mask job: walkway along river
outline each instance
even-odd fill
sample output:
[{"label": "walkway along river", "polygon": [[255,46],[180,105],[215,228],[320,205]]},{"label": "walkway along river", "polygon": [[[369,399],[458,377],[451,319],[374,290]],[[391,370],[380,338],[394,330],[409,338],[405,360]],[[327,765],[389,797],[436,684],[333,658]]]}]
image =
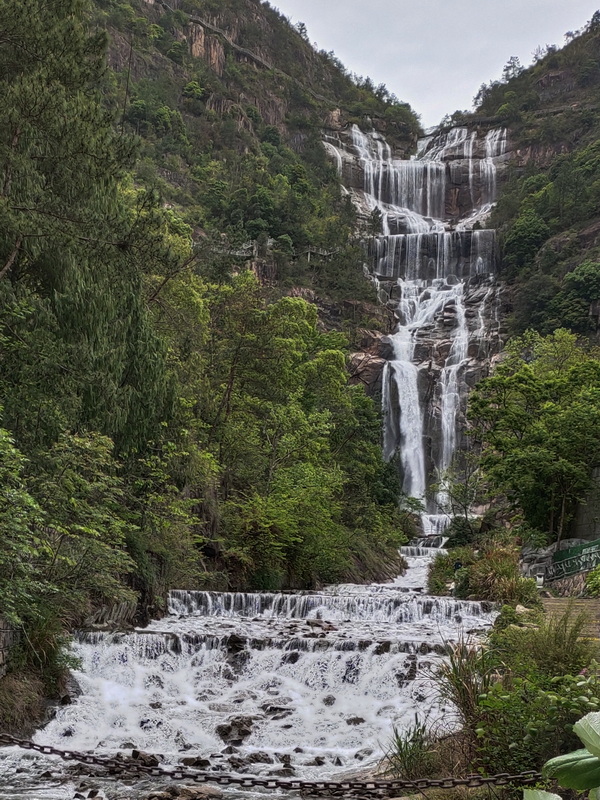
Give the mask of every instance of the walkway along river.
[{"label": "walkway along river", "polygon": [[[436,550],[429,548],[403,548],[410,570],[392,584],[334,586],[320,592],[277,594],[235,594],[171,591],[169,616],[133,633],[82,633],[74,648],[82,666],[74,673],[82,692],[73,704],[58,708],[54,719],[34,737],[38,743],[108,755],[137,749],[162,754],[166,765],[193,758],[205,770],[307,778],[337,778],[378,763],[395,726],[406,729],[418,713],[421,719],[452,725],[452,711],[438,701],[430,675],[450,642],[488,629],[495,616],[486,604],[425,595],[426,569]],[[6,749],[0,753],[1,800],[71,800],[82,778],[78,765],[66,765],[55,758]],[[148,780],[134,787],[84,778],[88,786],[100,786],[109,798],[145,798],[156,783]]]}]

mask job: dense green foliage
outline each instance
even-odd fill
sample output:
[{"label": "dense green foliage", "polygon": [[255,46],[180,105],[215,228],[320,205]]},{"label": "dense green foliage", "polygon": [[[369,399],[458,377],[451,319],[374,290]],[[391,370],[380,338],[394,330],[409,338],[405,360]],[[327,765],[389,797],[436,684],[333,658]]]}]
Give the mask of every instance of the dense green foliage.
[{"label": "dense green foliage", "polygon": [[[63,631],[103,604],[137,600],[146,615],[162,607],[168,587],[304,587],[344,578],[372,579],[397,560],[397,547],[403,538],[394,470],[382,462],[379,445],[380,420],[371,400],[347,382],[345,334],[324,332],[314,305],[264,285],[246,266],[242,244],[255,238],[254,270],[277,268],[280,281],[338,285],[342,268],[357,271],[347,286],[358,285],[360,256],[350,236],[355,217],[310,129],[304,147],[293,151],[284,140],[290,129],[265,124],[256,108],[244,111],[245,128],[228,106],[215,111],[245,69],[227,58],[228,77],[218,78],[176,44],[187,23],[179,12],[163,14],[155,24],[127,3],[100,2],[93,12],[95,30],[108,22],[113,28],[112,57],[118,51],[120,30],[135,35],[136,54],[174,65],[157,80],[114,74],[105,67],[106,35],[88,32],[91,9],[85,0],[0,0],[0,15],[10,23],[0,49],[2,114],[0,122],[0,523],[0,610],[26,633],[20,665],[45,671],[60,666]],[[385,110],[398,105],[349,80],[330,61],[314,55],[355,99]],[[298,256],[310,244],[337,252],[328,260],[309,264]],[[269,12],[288,38],[303,40]],[[293,81],[285,89],[287,100],[298,87]]]},{"label": "dense green foliage", "polygon": [[[574,752],[557,757],[545,764],[543,771],[545,777],[557,780],[562,787],[579,791],[590,790],[591,797],[596,794],[600,785],[600,715],[596,710],[587,714],[575,724],[574,731],[584,746]],[[560,800],[558,795],[549,795],[550,800]]]},{"label": "dense green foliage", "polygon": [[512,292],[514,307],[509,320],[511,333],[522,334],[528,327],[547,335],[558,327],[564,327],[582,335],[593,336],[598,330],[597,302],[600,298],[598,282],[600,255],[597,224],[600,177],[599,143],[600,115],[597,99],[600,82],[600,16],[597,11],[583,30],[567,34],[565,48],[550,46],[538,50],[532,67],[523,70],[515,57],[508,62],[501,80],[483,86],[475,99],[476,115],[491,116],[499,123],[509,126],[512,145],[518,154],[508,172],[490,223],[501,231],[504,276],[515,286]]},{"label": "dense green foliage", "polygon": [[578,503],[583,500],[591,485],[592,468],[596,465],[600,441],[600,361],[597,354],[579,346],[574,335],[560,329],[545,339],[532,331],[508,345],[506,357],[491,377],[484,380],[476,387],[470,402],[470,417],[483,444],[481,463],[493,493],[505,493],[515,509],[522,510],[525,522],[532,528],[558,541],[565,535]]},{"label": "dense green foliage", "polygon": [[539,602],[535,581],[521,577],[519,565],[519,550],[512,541],[503,541],[499,536],[481,539],[477,544],[477,548],[464,546],[451,548],[448,553],[439,554],[430,566],[428,577],[428,591],[435,595],[453,595],[460,598],[529,605],[535,605]]},{"label": "dense green foliage", "polygon": [[581,715],[600,708],[600,681],[596,669],[597,643],[580,638],[585,619],[568,613],[559,619],[542,619],[539,612],[518,615],[511,607],[509,615],[503,613],[485,648],[473,648],[464,643],[458,645],[440,670],[438,680],[443,696],[456,704],[464,729],[467,762],[490,774],[505,771],[514,773],[540,769],[545,760],[568,750],[576,743],[572,727]]},{"label": "dense green foliage", "polygon": [[[390,137],[411,146],[421,128],[412,109],[369,80],[350,76],[332,53],[315,53],[302,29],[299,33],[269,4],[246,0],[229,0],[216,4],[208,0],[187,0],[177,12],[149,7],[141,0],[96,0],[94,18],[96,26],[107,27],[124,68],[112,73],[104,91],[123,119],[124,126],[142,136],[143,148],[135,173],[146,184],[154,185],[201,237],[217,239],[222,258],[210,266],[213,278],[221,279],[244,258],[240,246],[259,241],[259,252],[281,287],[306,285],[329,295],[373,300],[374,296],[362,273],[362,252],[354,240],[355,214],[349,198],[342,197],[336,170],[321,144],[323,126],[332,112],[343,108],[344,122],[376,119]],[[274,66],[271,70],[239,54],[223,37],[206,30],[207,44],[198,51],[194,45],[197,29],[192,19],[210,20],[242,47]],[[331,255],[308,259],[308,248],[317,248]]]}]

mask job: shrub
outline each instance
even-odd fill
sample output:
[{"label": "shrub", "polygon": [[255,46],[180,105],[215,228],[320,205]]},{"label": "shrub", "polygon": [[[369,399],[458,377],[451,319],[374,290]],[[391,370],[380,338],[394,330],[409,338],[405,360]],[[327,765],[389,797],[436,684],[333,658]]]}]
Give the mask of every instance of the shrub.
[{"label": "shrub", "polygon": [[533,579],[523,579],[520,574],[517,549],[510,547],[493,548],[490,546],[483,551],[478,559],[466,569],[461,570],[457,578],[455,593],[457,597],[481,600],[497,601],[507,603],[518,603],[529,606],[539,604],[539,600],[536,583]]},{"label": "shrub", "polygon": [[467,547],[457,547],[446,553],[442,553],[438,554],[430,566],[428,576],[428,590],[431,595],[444,596],[450,594],[448,587],[455,579],[456,567],[458,563],[464,567],[473,564],[477,558],[475,551],[471,548]]},{"label": "shrub", "polygon": [[539,769],[545,760],[577,746],[577,741],[573,731],[573,724],[584,714],[600,708],[600,685],[595,674],[588,677],[567,675],[554,678],[552,690],[548,691],[539,688],[534,681],[519,679],[507,683],[499,683],[479,698],[480,719],[476,728],[477,740],[477,763],[488,772],[508,771],[518,772],[530,769]]},{"label": "shrub", "polygon": [[544,618],[537,627],[519,627],[511,625],[502,630],[495,630],[490,637],[490,645],[507,672],[519,677],[535,678],[541,685],[546,685],[557,676],[575,674],[588,667],[598,655],[598,642],[580,638],[587,619],[585,614],[574,614],[570,608],[565,614],[558,618]]},{"label": "shrub", "polygon": [[10,674],[0,681],[0,731],[15,735],[28,735],[42,719],[45,707],[46,688],[42,680],[36,677],[25,675]]},{"label": "shrub", "polygon": [[441,696],[455,705],[465,729],[465,739],[471,745],[471,761],[478,769],[489,772],[516,772],[539,768],[544,761],[574,745],[572,726],[581,715],[600,708],[600,682],[594,657],[597,653],[597,643],[580,639],[585,617],[569,612],[559,619],[543,619],[536,628],[532,622],[523,623],[526,627],[517,627],[522,618],[534,619],[535,612],[520,616],[511,608],[504,608],[498,626],[490,636],[487,648],[473,648],[463,642],[454,648],[447,662],[440,667],[436,676]]},{"label": "shrub", "polygon": [[591,597],[600,597],[600,565],[593,570],[586,576],[586,594]]},{"label": "shrub", "polygon": [[460,718],[465,727],[474,731],[480,716],[478,705],[480,695],[489,691],[498,680],[497,663],[493,654],[486,648],[472,646],[462,640],[452,648],[447,661],[442,664],[436,674],[436,679],[441,697],[451,702],[456,708]]}]

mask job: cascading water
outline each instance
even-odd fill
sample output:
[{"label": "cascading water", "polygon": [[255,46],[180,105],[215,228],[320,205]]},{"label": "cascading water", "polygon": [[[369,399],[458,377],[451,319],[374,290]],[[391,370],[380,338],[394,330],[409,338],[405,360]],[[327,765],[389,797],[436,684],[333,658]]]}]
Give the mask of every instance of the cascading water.
[{"label": "cascading water", "polygon": [[[105,755],[135,748],[164,755],[166,767],[189,757],[201,759],[204,770],[314,779],[347,775],[358,769],[372,768],[382,755],[394,725],[402,728],[413,722],[415,713],[434,722],[452,713],[437,700],[430,674],[449,644],[465,633],[487,629],[495,616],[487,604],[423,595],[429,561],[439,552],[430,548],[405,547],[409,571],[394,583],[368,586],[343,585],[309,593],[264,593],[170,592],[169,616],[133,633],[82,633],[74,648],[82,666],[74,673],[83,693],[73,704],[59,708],[55,718],[35,737],[38,742],[64,749],[91,751]],[[0,756],[0,799],[71,800],[79,782],[59,760],[36,755],[26,756],[9,749]],[[114,785],[97,778],[87,784],[102,787],[107,797],[137,800],[147,797],[149,788]]]},{"label": "cascading water", "polygon": [[[441,536],[450,518],[443,511],[448,497],[443,491],[431,492],[432,484],[441,484],[461,447],[467,389],[485,371],[487,359],[498,349],[497,286],[495,282],[495,231],[482,228],[496,199],[497,169],[507,151],[506,129],[490,130],[482,139],[477,132],[461,126],[420,141],[415,159],[397,160],[379,132],[365,133],[354,125],[346,138],[330,136],[326,145],[336,160],[343,179],[352,186],[353,197],[364,214],[378,213],[383,233],[371,242],[371,272],[382,300],[395,310],[399,324],[392,338],[394,358],[388,362],[383,373],[384,455],[389,460],[398,454],[402,470],[403,493],[424,502],[427,511],[421,516],[425,535]],[[362,187],[356,174],[362,174]]]}]

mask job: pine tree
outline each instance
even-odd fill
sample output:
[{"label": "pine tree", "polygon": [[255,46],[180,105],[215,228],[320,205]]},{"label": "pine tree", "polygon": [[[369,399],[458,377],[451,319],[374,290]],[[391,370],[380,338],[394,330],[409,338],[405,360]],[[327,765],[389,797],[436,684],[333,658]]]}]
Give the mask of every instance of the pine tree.
[{"label": "pine tree", "polygon": [[0,321],[4,324],[5,353],[0,362],[0,375],[4,380],[5,421],[26,450],[55,441],[62,429],[94,428],[113,437],[122,449],[141,446],[163,413],[166,391],[163,349],[149,322],[142,289],[148,242],[156,238],[155,199],[125,190],[126,171],[135,155],[136,143],[120,131],[105,108],[101,93],[105,64],[105,35],[89,35],[85,24],[86,0],[0,0],[0,102],[4,112],[0,121]]}]

